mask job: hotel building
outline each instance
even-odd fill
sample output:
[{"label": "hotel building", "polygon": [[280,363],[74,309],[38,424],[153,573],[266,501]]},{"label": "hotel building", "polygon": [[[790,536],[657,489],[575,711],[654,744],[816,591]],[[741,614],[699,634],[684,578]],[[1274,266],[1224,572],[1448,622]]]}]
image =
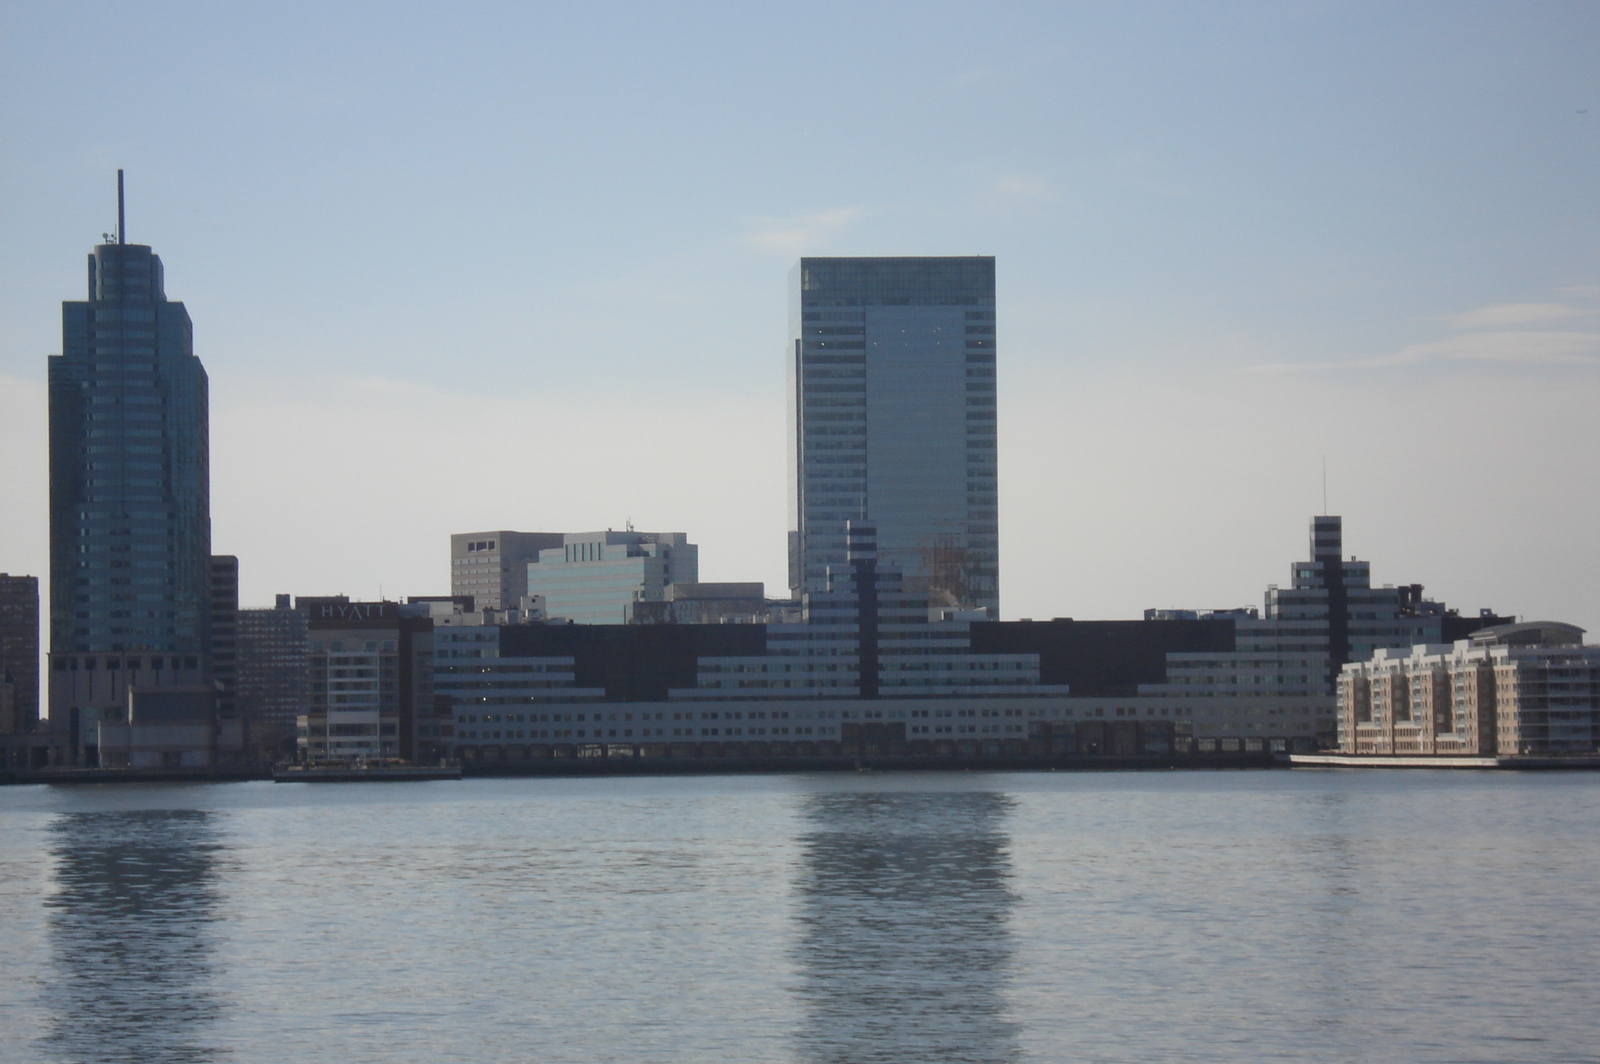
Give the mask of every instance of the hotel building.
[{"label": "hotel building", "polygon": [[439,724],[435,717],[433,691],[433,622],[428,615],[428,605],[407,606],[394,602],[351,602],[341,596],[295,600],[307,614],[307,709],[297,720],[299,758],[303,761],[374,759],[433,760],[438,756]]}]

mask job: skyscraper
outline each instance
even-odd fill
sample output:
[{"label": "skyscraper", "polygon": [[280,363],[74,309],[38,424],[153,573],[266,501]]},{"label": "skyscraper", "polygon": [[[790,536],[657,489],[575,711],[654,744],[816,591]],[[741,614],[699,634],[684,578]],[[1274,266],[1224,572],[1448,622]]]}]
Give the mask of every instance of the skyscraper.
[{"label": "skyscraper", "polygon": [[876,525],[879,558],[901,569],[912,584],[926,583],[932,607],[998,610],[994,261],[992,257],[804,258],[797,264],[791,283],[791,491],[790,582],[795,592],[827,590],[827,566],[846,563],[846,521],[865,518]]},{"label": "skyscraper", "polygon": [[74,744],[92,744],[89,724],[125,712],[126,690],[136,680],[145,687],[209,684],[210,554],[207,374],[192,349],[192,324],[183,304],[165,298],[162,263],[148,246],[126,244],[119,170],[119,226],[115,241],[96,246],[88,259],[88,300],[63,302],[63,353],[49,358],[50,505],[51,520],[50,708],[58,727],[70,728]]}]

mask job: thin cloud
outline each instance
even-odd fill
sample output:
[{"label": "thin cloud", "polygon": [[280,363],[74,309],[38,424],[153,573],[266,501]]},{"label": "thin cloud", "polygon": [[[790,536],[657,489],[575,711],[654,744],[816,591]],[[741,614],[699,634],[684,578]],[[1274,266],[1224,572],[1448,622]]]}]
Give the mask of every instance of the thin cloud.
[{"label": "thin cloud", "polygon": [[[1465,313],[1435,318],[1461,334],[1407,346],[1389,354],[1340,361],[1266,364],[1251,368],[1257,372],[1300,372],[1345,369],[1390,368],[1449,363],[1471,363],[1515,367],[1600,366],[1600,332],[1578,330],[1523,328],[1594,316],[1598,311],[1558,302],[1519,302],[1488,305]],[[1579,285],[1560,289],[1562,295],[1584,299],[1595,286]]]},{"label": "thin cloud", "polygon": [[1600,366],[1600,333],[1555,331],[1500,330],[1474,333],[1431,342],[1411,345],[1389,355],[1344,361],[1308,363],[1280,363],[1255,367],[1260,372],[1300,372],[1338,369],[1395,368],[1438,363],[1468,363],[1522,367],[1578,366]]},{"label": "thin cloud", "polygon": [[760,220],[760,227],[749,235],[748,241],[758,247],[792,256],[802,254],[836,235],[867,216],[867,211],[856,206],[777,219],[768,218]]},{"label": "thin cloud", "polygon": [[1597,312],[1560,303],[1507,303],[1487,306],[1466,313],[1445,317],[1444,321],[1454,329],[1500,329],[1522,325],[1534,325],[1591,315]]},{"label": "thin cloud", "polygon": [[1015,201],[1044,201],[1054,198],[1053,190],[1049,182],[1041,177],[1019,174],[1008,174],[996,180],[993,186],[994,192],[1004,199]]}]

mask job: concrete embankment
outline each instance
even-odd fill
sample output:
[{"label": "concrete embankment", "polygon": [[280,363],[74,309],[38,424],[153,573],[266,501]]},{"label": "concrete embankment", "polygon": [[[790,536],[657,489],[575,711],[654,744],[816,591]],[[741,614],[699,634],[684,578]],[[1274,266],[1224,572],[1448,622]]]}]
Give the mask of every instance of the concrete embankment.
[{"label": "concrete embankment", "polygon": [[611,776],[842,772],[862,771],[887,772],[925,771],[940,772],[1194,770],[1288,768],[1288,763],[1267,753],[1193,755],[1011,756],[943,757],[888,755],[845,755],[802,757],[602,757],[546,758],[517,761],[467,760],[461,764],[467,777],[548,776]]},{"label": "concrete embankment", "polygon": [[[1122,755],[1077,756],[1073,755],[993,755],[940,757],[896,755],[831,755],[800,757],[554,757],[524,760],[464,760],[460,765],[464,777],[591,777],[726,774],[930,771],[934,772],[1079,771],[1156,771],[1288,768],[1288,761],[1268,753],[1220,753],[1214,754]],[[115,768],[45,769],[0,775],[0,784],[74,784],[220,782],[273,779],[271,766],[245,766],[223,770],[162,768],[136,769]]]},{"label": "concrete embankment", "polygon": [[1600,770],[1600,755],[1537,756],[1525,755],[1500,757],[1421,755],[1291,754],[1285,755],[1291,767],[1419,769],[1530,770]]}]

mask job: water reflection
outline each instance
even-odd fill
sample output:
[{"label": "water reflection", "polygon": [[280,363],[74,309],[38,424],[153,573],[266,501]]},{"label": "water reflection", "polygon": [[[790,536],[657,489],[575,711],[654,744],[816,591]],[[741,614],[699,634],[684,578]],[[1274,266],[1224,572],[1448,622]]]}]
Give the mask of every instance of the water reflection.
[{"label": "water reflection", "polygon": [[1017,1057],[1017,1027],[1007,1016],[1004,995],[1014,955],[1008,920],[1014,899],[1004,823],[1012,802],[1003,795],[978,793],[819,794],[807,798],[798,891],[800,927],[796,949],[804,1020],[798,1037],[801,1058],[832,1064],[858,1064],[875,1060],[1002,1061]]},{"label": "water reflection", "polygon": [[210,923],[217,918],[216,857],[220,847],[210,812],[174,810],[61,815],[51,825],[49,843],[54,859],[55,893],[47,899],[53,965],[42,990],[50,1028],[40,1047],[51,1056],[74,1061],[200,1062],[214,1060],[221,1054],[203,1040],[219,1009],[209,985],[213,965]]}]

